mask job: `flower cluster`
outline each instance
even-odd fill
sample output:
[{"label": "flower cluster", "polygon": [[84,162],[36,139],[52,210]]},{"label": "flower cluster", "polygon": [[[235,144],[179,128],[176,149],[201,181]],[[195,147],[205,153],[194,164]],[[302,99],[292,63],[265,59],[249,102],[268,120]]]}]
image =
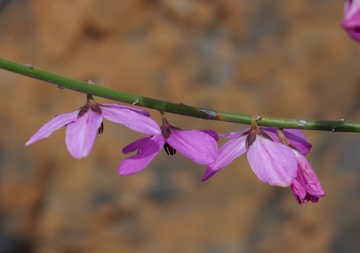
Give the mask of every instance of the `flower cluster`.
[{"label": "flower cluster", "polygon": [[360,42],[360,0],[346,0],[345,2],[344,11],[344,15],[343,19],[341,23],[342,27],[348,32],[349,36],[355,40]]},{"label": "flower cluster", "polygon": [[290,187],[298,203],[316,202],[325,195],[319,180],[310,164],[304,156],[310,151],[311,145],[299,130],[286,129],[282,131],[272,127],[259,128],[256,123],[257,117],[253,118],[251,127],[239,132],[227,134],[219,136],[231,139],[219,149],[217,145],[218,136],[213,130],[183,130],[169,124],[163,112],[161,112],[162,118],[161,127],[150,118],[150,114],[146,111],[116,104],[100,104],[95,102],[92,97],[88,95],[87,103],[82,107],[74,112],[67,113],[56,116],[37,131],[26,144],[26,146],[51,135],[51,133],[66,125],[66,145],[72,157],[80,159],[89,155],[98,134],[103,133],[103,118],[124,125],[133,130],[148,135],[124,147],[122,152],[126,154],[136,151],[136,154],[125,159],[119,164],[119,175],[128,175],[136,173],[144,169],[163,148],[168,155],[174,155],[177,151],[200,165],[208,165],[202,180],[204,181],[208,179],[239,156],[247,152],[247,158],[252,169],[260,180],[273,186]]}]

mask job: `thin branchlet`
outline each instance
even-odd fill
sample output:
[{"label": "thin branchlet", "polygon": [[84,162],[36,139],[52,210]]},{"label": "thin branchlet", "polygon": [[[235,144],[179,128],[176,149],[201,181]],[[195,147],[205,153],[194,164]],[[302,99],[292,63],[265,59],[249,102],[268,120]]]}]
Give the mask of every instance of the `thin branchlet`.
[{"label": "thin branchlet", "polygon": [[[177,104],[136,95],[95,85],[90,81],[87,83],[75,80],[52,73],[36,68],[36,69],[29,65],[28,66],[0,58],[0,68],[41,80],[57,85],[59,87],[97,96],[106,98],[131,104],[138,99],[141,100],[141,106],[167,112],[172,113],[199,118],[204,118],[204,114],[208,116],[206,118],[214,120],[238,123],[250,124],[252,116],[247,114],[234,113],[230,112],[224,112],[201,108],[189,105]],[[287,118],[281,118],[262,116],[258,125],[295,129],[333,131],[340,132],[360,132],[360,122],[350,121],[346,121],[341,118],[336,121],[324,120],[302,120]]]}]

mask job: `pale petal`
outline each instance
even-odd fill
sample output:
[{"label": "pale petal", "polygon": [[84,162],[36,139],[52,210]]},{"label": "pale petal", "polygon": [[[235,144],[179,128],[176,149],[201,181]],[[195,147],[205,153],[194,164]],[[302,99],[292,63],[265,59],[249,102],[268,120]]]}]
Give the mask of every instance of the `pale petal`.
[{"label": "pale petal", "polygon": [[360,1],[356,0],[346,0],[344,6],[344,17],[342,22],[345,23],[352,20],[359,14],[360,10]]},{"label": "pale petal", "polygon": [[141,139],[141,146],[138,146],[138,151],[136,155],[129,157],[122,161],[119,167],[118,171],[120,175],[124,176],[136,173],[140,171],[146,167],[151,161],[160,151],[163,147],[165,142],[164,138],[160,135],[150,137]]},{"label": "pale petal", "polygon": [[294,154],[290,148],[282,144],[271,141],[258,135],[252,145],[249,147],[247,155],[249,163],[254,172],[260,180],[271,185],[285,187],[290,185],[294,180],[296,176],[297,170],[297,163],[296,158]]},{"label": "pale petal", "polygon": [[102,122],[102,118],[101,115],[90,110],[75,122],[71,123],[67,125],[66,134],[66,139],[65,139],[67,147],[71,155],[75,158],[80,159],[87,156],[90,152],[95,141],[96,137],[98,133],[98,130]]},{"label": "pale petal", "polygon": [[249,127],[245,129],[237,132],[232,132],[229,134],[219,134],[219,136],[221,136],[223,138],[237,138],[243,135],[244,133],[248,132],[251,128]]},{"label": "pale petal", "polygon": [[169,137],[166,142],[182,154],[188,157],[194,161],[199,164],[209,164],[214,163],[218,156],[218,147],[216,141],[209,135],[201,131],[195,130],[181,130],[171,129],[171,133]]},{"label": "pale petal", "polygon": [[153,135],[161,133],[160,128],[156,122],[150,118],[146,117],[143,115],[133,111],[126,108],[110,107],[106,107],[102,106],[101,108],[102,112],[102,116],[107,119],[116,123],[123,124],[132,130],[146,134]]},{"label": "pale petal", "polygon": [[[285,136],[290,143],[295,147],[304,155],[308,154],[312,146],[308,141],[305,135],[300,130],[296,129],[283,129],[282,131]],[[262,127],[262,130],[266,132],[275,142],[280,142],[279,138],[277,134],[277,128],[273,127]]]},{"label": "pale petal", "polygon": [[115,104],[102,104],[101,106],[114,108],[125,109],[131,110],[133,111],[141,114],[148,117],[150,116],[150,113],[147,111],[140,109],[128,106],[121,105]]},{"label": "pale petal", "polygon": [[244,153],[246,152],[246,146],[245,144],[246,136],[241,136],[241,137],[234,139],[232,139],[225,143],[219,150],[219,154],[217,159],[213,164],[209,165],[203,177],[202,176],[202,181],[206,181],[222,168],[226,166],[230,163],[236,158],[240,156]]},{"label": "pale petal", "polygon": [[77,111],[69,113],[61,114],[56,116],[51,120],[39,129],[30,139],[25,145],[27,146],[32,144],[37,141],[48,137],[56,130],[72,122],[77,120],[77,116],[79,111],[78,109]]}]

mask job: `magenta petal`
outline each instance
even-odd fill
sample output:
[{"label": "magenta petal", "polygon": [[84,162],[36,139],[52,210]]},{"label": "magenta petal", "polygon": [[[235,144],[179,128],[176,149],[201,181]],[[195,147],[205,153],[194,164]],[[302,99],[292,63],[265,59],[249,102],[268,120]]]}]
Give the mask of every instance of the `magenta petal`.
[{"label": "magenta petal", "polygon": [[300,153],[304,155],[308,154],[311,148],[312,148],[312,144],[309,143],[305,135],[300,130],[296,129],[285,129],[284,128],[283,133],[289,142],[300,151]]},{"label": "magenta petal", "polygon": [[303,203],[307,193],[306,190],[306,182],[304,177],[302,173],[298,172],[300,171],[298,169],[297,175],[295,179],[291,185],[291,189],[296,199],[299,204]]},{"label": "magenta petal", "polygon": [[161,133],[160,128],[156,122],[150,118],[146,117],[143,115],[133,111],[126,108],[112,107],[108,107],[102,106],[101,108],[102,112],[102,116],[107,119],[116,123],[123,124],[132,130],[146,134],[153,135]]},{"label": "magenta petal", "polygon": [[345,27],[345,24],[344,27],[347,31],[348,35],[353,39],[359,42],[360,42],[360,34],[359,29],[360,25],[357,26],[359,27]]},{"label": "magenta petal", "polygon": [[171,129],[171,133],[169,137],[166,142],[182,154],[188,157],[194,161],[199,164],[209,164],[214,163],[218,156],[218,147],[216,141],[209,135],[201,131],[195,130],[181,130]]},{"label": "magenta petal", "polygon": [[360,34],[359,30],[360,26],[360,1],[356,0],[347,0],[346,2],[345,0],[344,16],[342,21],[341,24],[346,31],[348,32],[349,36],[358,41],[360,41]]},{"label": "magenta petal", "polygon": [[298,153],[299,152],[293,151],[296,155],[299,167],[301,167],[299,169],[303,175],[307,183],[307,192],[314,196],[321,197],[325,196],[325,193],[322,188],[321,185],[320,181],[314,171],[311,165],[303,155]]},{"label": "magenta petal", "polygon": [[278,186],[285,187],[290,185],[294,180],[296,176],[297,170],[297,165],[296,158],[294,154],[290,148],[282,144],[271,141],[258,135],[252,145],[249,147],[247,155],[249,163],[252,169],[259,179],[264,182],[274,186]]},{"label": "magenta petal", "polygon": [[226,166],[230,163],[236,158],[240,156],[244,153],[246,152],[246,146],[245,144],[246,136],[242,136],[236,139],[232,139],[225,143],[219,150],[219,154],[217,159],[213,164],[209,165],[205,172],[204,176],[202,177],[202,181],[206,181],[222,168]]},{"label": "magenta petal", "polygon": [[151,161],[161,150],[165,142],[164,138],[160,135],[156,135],[149,138],[145,138],[141,139],[141,145],[138,145],[138,151],[136,155],[127,158],[123,160],[119,166],[118,171],[120,175],[124,176],[136,173],[140,171],[146,167]]},{"label": "magenta petal", "polygon": [[214,140],[218,141],[219,140],[219,136],[218,135],[215,131],[211,130],[199,130],[202,132],[206,133],[211,136]]},{"label": "magenta petal", "polygon": [[[312,146],[308,141],[306,137],[300,130],[296,129],[283,129],[282,131],[285,136],[290,143],[295,147],[304,155],[308,154]],[[279,138],[277,134],[277,128],[271,127],[263,127],[262,130],[266,132],[275,142],[280,142]]]},{"label": "magenta petal", "polygon": [[303,203],[306,203],[310,201],[314,203],[318,203],[319,199],[319,197],[316,197],[312,195],[308,194],[307,194]]},{"label": "magenta petal", "polygon": [[150,113],[147,111],[140,109],[132,107],[122,105],[114,104],[102,104],[101,106],[112,108],[124,109],[131,110],[133,111],[141,114],[148,117],[150,116]]},{"label": "magenta petal", "polygon": [[241,131],[236,132],[232,132],[229,134],[219,134],[219,136],[221,136],[223,138],[237,138],[241,136],[250,130],[250,127],[247,128]]},{"label": "magenta petal", "polygon": [[56,130],[72,122],[77,120],[78,110],[77,111],[69,113],[67,113],[55,116],[55,117],[39,129],[30,139],[25,145],[27,146],[32,144],[37,141],[48,137]]},{"label": "magenta petal", "polygon": [[318,202],[319,198],[324,197],[325,193],[321,185],[320,181],[316,175],[311,165],[304,156],[296,151],[293,151],[296,156],[297,160],[298,168],[297,176],[294,182],[291,186],[292,191],[298,202],[299,203],[305,203],[309,201]]},{"label": "magenta petal", "polygon": [[122,152],[124,153],[122,154],[127,154],[133,152],[138,149],[146,143],[151,137],[151,136],[149,137],[145,137],[137,140],[123,148]]},{"label": "magenta petal", "polygon": [[66,139],[65,139],[67,147],[71,155],[75,158],[80,159],[87,156],[90,152],[95,141],[96,137],[98,133],[98,130],[102,122],[102,118],[101,115],[90,110],[75,122],[71,123],[67,125],[66,134]]}]

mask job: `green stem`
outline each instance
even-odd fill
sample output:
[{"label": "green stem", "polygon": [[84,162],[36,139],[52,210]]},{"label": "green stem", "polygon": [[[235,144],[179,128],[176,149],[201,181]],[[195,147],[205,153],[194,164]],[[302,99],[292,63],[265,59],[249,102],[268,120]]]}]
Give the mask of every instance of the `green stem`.
[{"label": "green stem", "polygon": [[[151,108],[161,111],[198,118],[221,121],[247,124],[251,124],[252,115],[218,111],[186,105],[172,103],[145,97],[123,92],[95,85],[89,85],[88,83],[75,80],[38,69],[28,64],[20,64],[0,58],[0,68],[55,84],[65,88],[84,93],[143,107]],[[293,128],[305,130],[318,130],[338,132],[360,132],[360,122],[342,121],[309,120],[261,116],[260,120],[256,122],[260,126],[271,126],[281,128]]]}]

